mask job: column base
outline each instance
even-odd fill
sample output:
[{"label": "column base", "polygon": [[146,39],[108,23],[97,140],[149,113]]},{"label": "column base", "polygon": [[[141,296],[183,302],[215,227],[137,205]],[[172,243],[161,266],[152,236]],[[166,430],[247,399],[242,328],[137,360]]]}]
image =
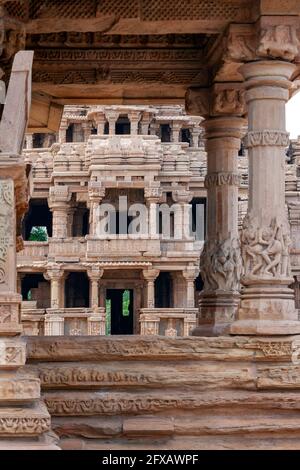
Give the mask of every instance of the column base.
[{"label": "column base", "polygon": [[230,326],[235,319],[239,304],[240,298],[239,293],[235,293],[222,291],[216,291],[212,292],[204,292],[200,298],[198,320],[198,326],[192,330],[191,335],[194,336],[217,336],[229,334],[229,330]]},{"label": "column base", "polygon": [[271,281],[266,279],[261,281],[261,285],[255,285],[255,281],[248,281],[248,285],[242,291],[240,307],[238,311],[238,319],[230,326],[230,334],[235,334],[274,335],[279,335],[300,334],[300,323],[298,320],[298,312],[295,307],[294,295],[293,290],[286,286],[293,280],[287,279],[278,279]]}]

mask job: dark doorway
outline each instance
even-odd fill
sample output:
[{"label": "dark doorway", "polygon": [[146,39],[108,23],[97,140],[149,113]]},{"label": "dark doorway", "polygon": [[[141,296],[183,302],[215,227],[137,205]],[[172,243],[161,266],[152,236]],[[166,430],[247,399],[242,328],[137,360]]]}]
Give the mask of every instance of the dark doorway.
[{"label": "dark doorway", "polygon": [[[37,308],[50,308],[50,282],[46,281],[42,273],[27,273],[22,277],[21,286],[22,301],[36,301]],[[22,276],[22,273],[19,274]]]},{"label": "dark doorway", "polygon": [[133,334],[133,290],[127,289],[108,289],[106,296],[107,332],[105,333],[113,335],[128,335]]},{"label": "dark doorway", "polygon": [[29,209],[23,220],[22,227],[22,231],[23,239],[27,241],[29,240],[34,241],[47,241],[48,237],[52,237],[52,214],[48,206],[47,199],[31,199],[29,205]]},{"label": "dark doorway", "polygon": [[155,281],[155,308],[170,308],[173,306],[172,303],[173,294],[172,289],[173,291],[173,286],[172,279],[169,272],[161,272]]},{"label": "dark doorway", "polygon": [[71,272],[68,276],[65,283],[65,308],[89,308],[89,278],[85,272]]},{"label": "dark doorway", "polygon": [[116,135],[125,135],[130,134],[131,130],[131,125],[129,120],[127,116],[120,116],[117,121],[115,131]]}]

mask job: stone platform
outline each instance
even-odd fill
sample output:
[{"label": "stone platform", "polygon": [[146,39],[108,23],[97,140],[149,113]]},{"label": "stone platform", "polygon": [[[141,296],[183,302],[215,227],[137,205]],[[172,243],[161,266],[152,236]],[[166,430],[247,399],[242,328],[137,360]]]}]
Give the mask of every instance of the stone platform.
[{"label": "stone platform", "polygon": [[178,338],[129,336],[101,337],[29,337],[27,344],[27,364],[24,369],[37,375],[41,379],[42,395],[52,419],[52,429],[60,438],[59,446],[63,449],[290,449],[300,449],[300,335],[283,337],[190,337]]}]

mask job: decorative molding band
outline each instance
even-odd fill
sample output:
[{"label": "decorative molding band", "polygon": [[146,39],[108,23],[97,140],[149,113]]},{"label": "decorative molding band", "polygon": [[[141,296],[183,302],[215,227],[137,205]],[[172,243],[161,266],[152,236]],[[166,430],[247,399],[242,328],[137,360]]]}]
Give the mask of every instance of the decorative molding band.
[{"label": "decorative molding band", "polygon": [[284,147],[289,145],[289,135],[286,131],[270,130],[264,131],[249,131],[247,135],[245,136],[244,141],[245,148],[249,148],[257,146],[280,146]]},{"label": "decorative molding band", "polygon": [[239,186],[240,185],[240,181],[241,179],[240,174],[231,172],[220,172],[216,173],[213,173],[206,175],[205,180],[205,188],[208,189],[214,186],[233,185]]}]

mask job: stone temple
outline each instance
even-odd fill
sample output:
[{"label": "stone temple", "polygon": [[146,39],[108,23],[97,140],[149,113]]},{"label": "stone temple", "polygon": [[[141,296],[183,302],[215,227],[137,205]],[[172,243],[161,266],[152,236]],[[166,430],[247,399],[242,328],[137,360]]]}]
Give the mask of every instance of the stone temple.
[{"label": "stone temple", "polygon": [[191,1],[105,0],[4,0],[0,1],[0,357],[0,449],[56,450],[147,449],[300,449],[300,140],[290,140],[285,127],[285,104],[299,89],[300,65],[300,6],[297,0],[195,0]]}]

